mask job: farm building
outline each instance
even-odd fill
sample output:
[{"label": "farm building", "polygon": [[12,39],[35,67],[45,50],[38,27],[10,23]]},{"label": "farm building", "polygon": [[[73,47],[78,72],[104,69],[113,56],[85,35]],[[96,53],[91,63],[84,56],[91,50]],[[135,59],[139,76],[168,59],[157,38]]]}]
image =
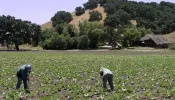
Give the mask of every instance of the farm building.
[{"label": "farm building", "polygon": [[164,48],[168,47],[169,43],[170,44],[162,35],[148,34],[146,35],[139,40],[142,42],[142,46],[145,46],[159,48]]}]

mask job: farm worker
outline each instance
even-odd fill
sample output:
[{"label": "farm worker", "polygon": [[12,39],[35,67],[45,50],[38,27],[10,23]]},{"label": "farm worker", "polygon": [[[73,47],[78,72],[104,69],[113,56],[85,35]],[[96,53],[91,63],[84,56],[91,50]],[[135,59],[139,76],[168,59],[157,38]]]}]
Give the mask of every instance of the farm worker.
[{"label": "farm worker", "polygon": [[113,81],[113,74],[109,69],[105,68],[101,68],[100,70],[100,74],[102,77],[103,84],[103,88],[105,88],[106,90],[107,86],[107,80],[110,86],[112,92],[114,90]]},{"label": "farm worker", "polygon": [[27,92],[28,90],[28,85],[27,81],[29,81],[29,73],[31,72],[32,66],[29,64],[24,64],[26,65],[22,65],[18,70],[17,73],[16,77],[17,75],[18,81],[16,87],[16,89],[19,89],[22,82],[23,80],[24,88]]}]

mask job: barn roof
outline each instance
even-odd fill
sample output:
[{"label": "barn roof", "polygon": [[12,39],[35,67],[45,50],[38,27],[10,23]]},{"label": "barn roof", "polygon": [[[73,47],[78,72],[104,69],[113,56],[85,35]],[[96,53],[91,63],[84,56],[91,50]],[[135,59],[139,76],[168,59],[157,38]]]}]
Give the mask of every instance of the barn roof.
[{"label": "barn roof", "polygon": [[162,35],[148,34],[146,35],[139,40],[141,41],[152,40],[158,45],[165,44],[169,44],[169,43]]}]

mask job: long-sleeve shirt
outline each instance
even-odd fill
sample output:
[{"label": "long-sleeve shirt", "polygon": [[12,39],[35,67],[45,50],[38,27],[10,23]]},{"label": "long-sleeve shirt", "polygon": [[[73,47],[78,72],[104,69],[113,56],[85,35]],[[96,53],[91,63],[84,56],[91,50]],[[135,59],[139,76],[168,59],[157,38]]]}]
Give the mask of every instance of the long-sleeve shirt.
[{"label": "long-sleeve shirt", "polygon": [[20,67],[17,72],[17,77],[22,77],[20,78],[26,79],[29,75],[29,71],[26,69],[27,65],[24,65]]},{"label": "long-sleeve shirt", "polygon": [[102,73],[103,71],[103,76],[107,74],[113,74],[109,69],[105,68],[101,68]]}]

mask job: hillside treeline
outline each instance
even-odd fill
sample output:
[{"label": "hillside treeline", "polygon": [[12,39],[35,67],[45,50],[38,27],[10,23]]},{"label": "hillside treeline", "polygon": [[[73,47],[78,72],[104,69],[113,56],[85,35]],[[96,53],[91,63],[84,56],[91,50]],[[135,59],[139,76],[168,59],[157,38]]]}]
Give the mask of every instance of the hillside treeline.
[{"label": "hillside treeline", "polygon": [[[97,11],[90,11],[89,13],[90,17],[88,21],[80,22],[78,28],[74,26],[69,24],[69,23],[72,19],[72,15],[68,12],[62,11],[58,11],[51,19],[53,28],[47,29],[44,30],[42,34],[43,38],[42,41],[42,45],[44,49],[60,50],[71,49],[95,49],[99,47],[100,46],[107,44],[112,45],[113,47],[117,46],[118,43],[121,49],[121,47],[134,46],[136,42],[138,42],[140,38],[146,34],[152,33],[152,31],[143,27],[137,27],[131,24],[129,18],[127,13],[123,13],[120,15],[121,19],[119,19],[123,22],[123,26],[119,25],[121,27],[116,27],[109,25],[104,24],[106,23],[101,23],[100,21],[102,18],[102,14]],[[120,10],[116,13],[120,13],[124,11],[123,10]],[[77,16],[81,16],[79,14],[79,12]],[[122,18],[127,18],[127,20],[126,20]],[[77,7],[83,9],[85,8]],[[114,21],[113,19],[112,22]]]},{"label": "hillside treeline", "polygon": [[[89,16],[90,14],[89,22],[80,23],[79,26],[78,30],[76,32],[78,40],[83,35],[87,37],[85,40],[86,41],[88,40],[90,42],[84,42],[84,43],[88,43],[88,47],[87,44],[86,45],[86,49],[89,48],[96,48],[100,45],[105,45],[103,44],[108,43],[110,45],[115,45],[119,44],[119,46],[126,47],[131,46],[135,46],[139,45],[139,42],[140,38],[147,34],[152,34],[150,33],[159,34],[165,34],[173,32],[175,29],[175,4],[168,2],[161,1],[159,4],[155,2],[148,3],[123,0],[90,0],[86,3],[82,5],[85,7],[77,7],[75,8],[75,12],[76,16],[80,16],[85,13],[85,10],[90,9]],[[63,11],[58,11],[51,19],[53,23],[53,29],[57,30],[56,29],[55,25],[61,26],[59,25],[61,24],[68,24],[72,19],[72,17],[70,13]],[[105,18],[104,23],[102,23],[98,22],[102,19],[102,14],[97,11],[92,10],[97,7],[99,6],[103,6],[107,15],[106,20]],[[99,23],[103,25],[103,29],[102,27],[99,31],[97,26],[93,29],[89,28],[94,25],[95,23]],[[94,35],[97,34],[101,37],[106,37],[104,38],[97,38],[98,36],[96,35],[96,38],[91,37],[90,34],[94,33],[92,34]],[[131,20],[136,20],[136,25],[131,24]],[[78,44],[73,49],[78,48]],[[95,32],[92,30],[98,30],[98,31],[99,32]],[[63,32],[58,32],[59,34]],[[86,24],[90,24],[90,26],[88,25]],[[83,40],[82,38],[81,41]],[[50,44],[46,45],[47,46]]]},{"label": "hillside treeline", "polygon": [[154,2],[148,3],[140,2],[125,0],[89,0],[88,2],[84,4],[84,8],[87,9],[93,9],[97,7],[98,5],[99,4],[105,8],[105,12],[108,14],[106,19],[105,21],[105,25],[113,27],[118,28],[124,25],[128,24],[127,20],[136,20],[137,22],[137,27],[144,27],[147,29],[151,29],[153,33],[158,34],[165,34],[173,32],[175,29],[175,4],[173,3],[163,1],[159,3]]},{"label": "hillside treeline", "polygon": [[[163,1],[159,3],[153,2],[149,3],[139,2],[124,0],[89,0],[87,3],[83,4],[83,7],[80,6],[75,8],[75,15],[80,16],[85,13],[85,10],[90,9],[89,13],[90,17],[87,21],[79,23],[79,26],[70,25],[69,23],[74,19],[71,13],[64,11],[60,11],[56,12],[54,16],[51,19],[53,28],[46,29],[42,31],[41,30],[40,26],[30,22],[31,21],[24,21],[15,18],[11,16],[0,16],[0,41],[2,45],[6,45],[7,47],[12,44],[16,46],[16,50],[19,50],[19,45],[28,43],[34,46],[40,45],[45,49],[57,50],[76,49],[95,49],[102,45],[108,44],[114,46],[122,47],[135,46],[139,46],[140,38],[147,34],[152,34],[150,33],[159,34],[167,34],[175,31],[175,4],[168,2]],[[95,8],[99,6],[103,6],[107,15],[107,16],[103,23],[99,22],[103,19],[101,13],[93,10]],[[136,24],[132,24],[130,20],[136,20]]]}]

